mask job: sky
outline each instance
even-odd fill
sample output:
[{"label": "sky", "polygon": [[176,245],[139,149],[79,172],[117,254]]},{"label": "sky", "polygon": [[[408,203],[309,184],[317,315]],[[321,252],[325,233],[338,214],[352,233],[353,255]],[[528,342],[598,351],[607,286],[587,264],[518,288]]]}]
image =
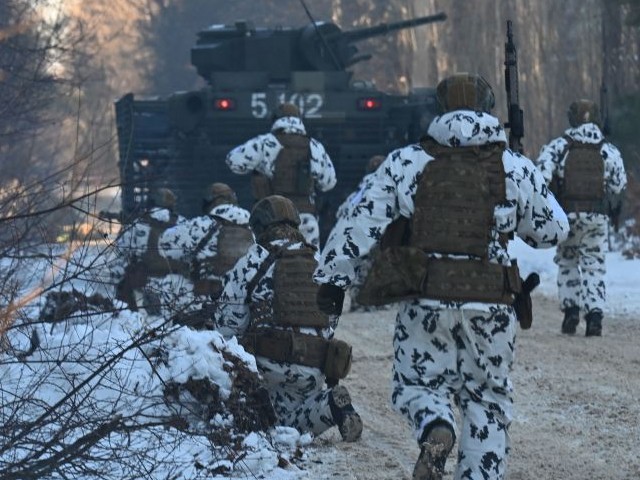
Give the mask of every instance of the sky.
[{"label": "sky", "polygon": [[[0,405],[1,421],[17,414],[24,420],[32,420],[47,410],[40,405],[52,405],[91,373],[97,359],[106,358],[119,348],[154,325],[159,320],[126,310],[116,314],[93,315],[90,321],[77,317],[69,321],[35,326],[42,346],[24,362],[17,362],[6,352],[0,354],[0,391],[3,401]],[[206,378],[220,387],[221,399],[228,398],[232,379],[225,354],[235,357],[251,371],[256,372],[255,361],[234,340],[226,341],[216,332],[195,332],[182,326],[162,340],[152,342],[143,348],[131,350],[108,372],[90,383],[95,401],[94,408],[102,412],[115,411],[127,417],[131,423],[143,423],[142,412],[152,411],[155,415],[172,413],[162,399],[163,385],[169,382],[184,382],[189,378]],[[127,452],[143,451],[152,446],[152,453],[146,461],[159,464],[153,478],[160,478],[175,471],[175,466],[179,464],[180,478],[187,479],[203,478],[204,471],[196,465],[203,463],[210,465],[209,478],[262,478],[266,480],[294,480],[304,478],[304,460],[313,445],[313,438],[286,427],[278,427],[269,431],[237,436],[241,441],[242,458],[237,461],[220,460],[225,450],[212,451],[211,444],[202,436],[187,436],[170,429],[147,428],[131,433],[127,438]],[[640,259],[627,260],[618,251],[606,253],[607,270],[608,313],[627,316],[640,314]],[[557,296],[556,278],[557,268],[553,262],[555,249],[534,250],[518,239],[510,243],[510,252],[517,258],[523,277],[534,270],[542,279],[537,293],[553,298]],[[69,285],[91,293],[91,286],[108,267],[108,255],[103,264],[93,265],[96,272],[83,274]],[[31,283],[24,287],[32,292],[40,277],[51,282],[50,268],[29,268]],[[28,332],[16,328],[7,335],[14,347],[24,349],[28,346]],[[27,448],[14,448],[0,454],[0,472],[6,463],[29,453]],[[9,402],[13,395],[22,396],[29,394],[34,407],[15,411]],[[157,347],[167,350],[167,361],[158,367],[151,368],[148,357]],[[126,478],[126,465],[116,458],[105,470],[113,473],[114,480]],[[233,428],[233,418],[223,411],[211,423]],[[92,252],[79,250],[74,253],[78,266],[92,258]],[[233,468],[233,472],[211,477],[214,467],[225,466]],[[67,432],[67,440],[79,439],[83,433],[82,426]],[[31,318],[35,317],[42,305],[42,299],[31,304]],[[123,444],[124,438],[111,438],[110,443]],[[0,268],[6,268],[8,259],[1,259]],[[66,358],[64,362],[53,361],[62,355]],[[278,466],[289,463],[285,470]]]}]

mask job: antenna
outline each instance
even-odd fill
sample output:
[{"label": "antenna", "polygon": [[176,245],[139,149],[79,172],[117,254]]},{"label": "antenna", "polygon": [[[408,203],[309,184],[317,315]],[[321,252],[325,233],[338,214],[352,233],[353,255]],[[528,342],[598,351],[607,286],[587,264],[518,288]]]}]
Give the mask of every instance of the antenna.
[{"label": "antenna", "polygon": [[329,53],[333,62],[335,67],[339,69],[343,69],[344,67],[336,56],[332,48],[330,47],[325,38],[320,31],[311,13],[306,5],[304,0],[299,0],[304,9],[307,15],[314,27],[316,33],[320,39],[324,47]]}]

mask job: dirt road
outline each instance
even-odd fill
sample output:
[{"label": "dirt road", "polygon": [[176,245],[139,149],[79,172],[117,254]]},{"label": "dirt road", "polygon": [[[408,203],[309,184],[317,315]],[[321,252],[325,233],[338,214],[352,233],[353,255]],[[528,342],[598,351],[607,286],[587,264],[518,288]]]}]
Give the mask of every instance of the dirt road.
[{"label": "dirt road", "polygon": [[[560,335],[560,313],[555,300],[535,295],[534,300],[535,323],[531,330],[518,332],[517,357],[513,377],[516,390],[516,414],[510,430],[512,450],[509,462],[508,480],[640,480],[640,323],[637,318],[605,318],[603,338],[585,338],[583,322],[574,338]],[[309,479],[409,480],[419,451],[404,418],[392,411],[390,405],[391,343],[395,314],[392,310],[372,313],[344,314],[337,335],[353,344],[355,359],[351,373],[345,382],[365,423],[362,440],[354,444],[342,443],[335,428],[316,439],[305,463]],[[447,463],[447,480],[452,479],[455,458],[453,453]]]}]

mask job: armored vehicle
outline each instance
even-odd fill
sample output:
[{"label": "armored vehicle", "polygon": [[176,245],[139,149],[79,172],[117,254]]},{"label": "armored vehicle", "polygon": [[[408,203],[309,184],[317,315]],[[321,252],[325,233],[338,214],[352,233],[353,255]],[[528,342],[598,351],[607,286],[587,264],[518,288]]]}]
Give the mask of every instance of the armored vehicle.
[{"label": "armored vehicle", "polygon": [[437,111],[434,89],[419,89],[408,95],[394,95],[376,89],[372,82],[353,79],[349,67],[372,56],[359,53],[355,44],[362,40],[390,32],[444,20],[447,15],[440,14],[343,32],[335,23],[313,22],[301,28],[260,28],[242,20],[232,25],[213,25],[199,32],[195,46],[191,49],[191,63],[209,84],[201,90],[174,93],[165,98],[143,99],[128,93],[115,103],[119,148],[119,167],[122,184],[122,217],[125,221],[147,204],[149,192],[158,187],[170,187],[178,196],[178,212],[188,217],[200,215],[202,192],[211,182],[225,182],[235,189],[242,207],[250,208],[253,202],[250,191],[250,175],[234,175],[225,164],[225,157],[231,149],[256,135],[268,132],[272,122],[272,113],[281,102],[292,102],[300,108],[308,134],[322,142],[334,162],[338,180],[336,188],[317,197],[323,239],[332,226],[336,209],[348,194],[355,189],[371,156],[388,152],[411,141],[417,140]]}]

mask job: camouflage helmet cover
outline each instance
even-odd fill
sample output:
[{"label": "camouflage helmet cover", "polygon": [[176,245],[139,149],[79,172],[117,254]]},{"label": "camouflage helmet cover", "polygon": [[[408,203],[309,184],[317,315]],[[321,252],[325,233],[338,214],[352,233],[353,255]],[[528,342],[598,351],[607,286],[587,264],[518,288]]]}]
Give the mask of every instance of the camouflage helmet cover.
[{"label": "camouflage helmet cover", "polygon": [[260,235],[272,225],[283,223],[287,223],[296,227],[300,225],[300,218],[297,210],[292,201],[285,197],[278,195],[272,195],[264,198],[257,202],[252,209],[249,221],[251,227],[256,235]]},{"label": "camouflage helmet cover", "polygon": [[205,194],[203,199],[205,208],[212,208],[215,206],[223,204],[232,204],[237,205],[238,201],[235,192],[228,184],[216,182],[209,185],[205,191]]},{"label": "camouflage helmet cover", "polygon": [[457,73],[442,80],[438,85],[436,89],[436,93],[439,104],[444,112],[448,112],[461,109],[466,109],[485,112],[489,113],[495,105],[495,97],[492,89],[490,85],[481,75],[466,73]]},{"label": "camouflage helmet cover", "polygon": [[295,117],[300,118],[300,112],[299,108],[295,105],[291,103],[281,103],[276,109],[274,113],[274,118],[279,119],[285,117]]},{"label": "camouflage helmet cover", "polygon": [[587,99],[581,99],[571,103],[567,112],[569,122],[570,126],[574,128],[586,123],[594,123],[600,126],[600,121],[601,121],[599,109],[597,104]]},{"label": "camouflage helmet cover", "polygon": [[177,199],[175,193],[171,190],[167,188],[158,188],[151,194],[150,198],[152,205],[157,207],[170,209],[174,209]]},{"label": "camouflage helmet cover", "polygon": [[367,173],[371,173],[377,170],[378,168],[385,159],[385,156],[381,155],[375,155],[369,159],[369,161],[367,165],[367,170],[366,168]]}]

